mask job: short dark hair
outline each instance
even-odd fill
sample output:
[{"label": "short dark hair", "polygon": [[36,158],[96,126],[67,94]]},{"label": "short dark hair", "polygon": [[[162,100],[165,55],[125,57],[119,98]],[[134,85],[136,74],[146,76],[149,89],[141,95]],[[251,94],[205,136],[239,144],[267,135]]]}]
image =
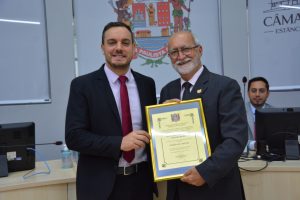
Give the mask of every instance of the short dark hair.
[{"label": "short dark hair", "polygon": [[250,87],[253,82],[260,81],[264,82],[266,86],[268,92],[269,90],[269,84],[267,80],[263,77],[255,77],[251,79],[250,79],[248,83],[248,92],[250,88]]},{"label": "short dark hair", "polygon": [[127,29],[129,31],[131,35],[132,43],[134,43],[134,35],[130,27],[124,23],[122,22],[109,22],[104,28],[102,32],[102,46],[104,43],[104,38],[105,32],[111,28],[116,27],[123,27]]}]

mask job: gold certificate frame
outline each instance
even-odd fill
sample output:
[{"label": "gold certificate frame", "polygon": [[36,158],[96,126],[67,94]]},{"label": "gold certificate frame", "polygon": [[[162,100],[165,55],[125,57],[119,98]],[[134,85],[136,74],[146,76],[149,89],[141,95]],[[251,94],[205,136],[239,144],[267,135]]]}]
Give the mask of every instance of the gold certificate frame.
[{"label": "gold certificate frame", "polygon": [[192,99],[194,100],[182,101],[179,103],[169,103],[150,106],[146,106],[146,112],[148,129],[151,136],[150,146],[154,176],[154,182],[172,179],[179,178],[190,168],[199,164],[206,160],[211,154],[203,108],[201,99]]}]

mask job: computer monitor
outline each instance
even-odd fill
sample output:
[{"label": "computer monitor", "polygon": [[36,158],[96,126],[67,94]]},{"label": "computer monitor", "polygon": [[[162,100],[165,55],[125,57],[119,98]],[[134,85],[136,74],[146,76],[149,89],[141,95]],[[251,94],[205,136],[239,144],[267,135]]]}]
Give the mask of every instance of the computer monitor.
[{"label": "computer monitor", "polygon": [[7,159],[8,172],[13,172],[18,171],[29,170],[35,168],[35,151],[28,148],[35,149],[35,124],[32,122],[25,122],[23,123],[0,124],[0,155],[5,156]]},{"label": "computer monitor", "polygon": [[266,108],[262,109],[257,109],[255,115],[256,133],[257,151],[257,155],[261,156],[262,159],[269,160],[299,159],[299,148],[298,137],[300,134],[300,108]]}]

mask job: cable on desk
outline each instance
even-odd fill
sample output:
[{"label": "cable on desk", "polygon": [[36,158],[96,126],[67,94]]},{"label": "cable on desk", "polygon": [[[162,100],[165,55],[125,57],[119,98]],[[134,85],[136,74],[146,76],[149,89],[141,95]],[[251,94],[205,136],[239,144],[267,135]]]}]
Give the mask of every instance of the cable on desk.
[{"label": "cable on desk", "polygon": [[[28,172],[24,175],[23,174],[23,179],[26,179],[33,176],[40,174],[50,174],[51,172],[50,166],[48,165],[47,161],[43,161],[45,165],[48,170],[49,171],[44,171],[32,173],[35,169],[33,169]],[[26,149],[34,152],[38,155],[39,155],[35,149],[31,148],[26,148]]]},{"label": "cable on desk", "polygon": [[244,156],[242,155],[239,160],[238,162],[245,162],[253,160],[256,160],[252,157],[250,157]]},{"label": "cable on desk", "polygon": [[[239,169],[249,172],[257,172],[261,171],[265,169],[269,166],[269,161],[266,160],[265,162],[266,162],[264,166],[261,168],[253,170],[247,169],[239,166]],[[253,160],[259,160],[255,157],[253,158],[243,157],[245,156],[241,157],[239,161],[237,162],[247,162]],[[263,161],[262,159],[261,161]]]}]

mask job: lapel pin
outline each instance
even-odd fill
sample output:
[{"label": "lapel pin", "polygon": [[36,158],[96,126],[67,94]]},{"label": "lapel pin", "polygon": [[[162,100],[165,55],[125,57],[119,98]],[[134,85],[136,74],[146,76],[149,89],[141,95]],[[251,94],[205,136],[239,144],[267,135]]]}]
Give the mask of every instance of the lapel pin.
[{"label": "lapel pin", "polygon": [[202,93],[202,89],[198,89],[197,92],[197,94],[201,94]]}]

